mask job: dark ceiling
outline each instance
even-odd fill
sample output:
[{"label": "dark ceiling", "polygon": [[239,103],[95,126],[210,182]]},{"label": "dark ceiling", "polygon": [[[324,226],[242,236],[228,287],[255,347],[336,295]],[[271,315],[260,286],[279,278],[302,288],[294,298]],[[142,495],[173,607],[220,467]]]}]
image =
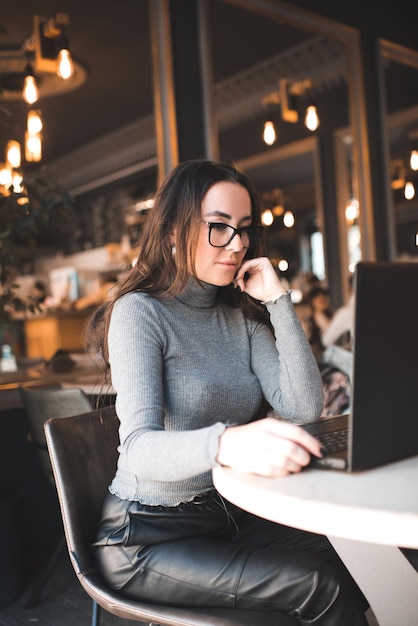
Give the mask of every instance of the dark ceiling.
[{"label": "dark ceiling", "polygon": [[[44,119],[44,162],[51,161],[111,131],[152,113],[153,103],[152,68],[147,0],[98,0],[63,2],[58,5],[52,0],[17,0],[12,3],[3,3],[0,21],[8,33],[0,35],[0,48],[22,43],[33,31],[33,14],[49,17],[58,10],[68,12],[70,19],[68,37],[73,58],[86,70],[87,80],[74,91],[39,99]],[[223,2],[210,2],[209,26],[212,41],[214,81],[220,81],[311,36],[290,28],[283,29],[280,25]],[[0,146],[11,136],[22,136],[24,131],[26,104],[19,98],[15,100],[0,99]]]},{"label": "dark ceiling", "polygon": [[[74,90],[41,98],[39,102],[44,121],[43,163],[48,163],[110,132],[151,114],[153,110],[152,68],[148,8],[148,0],[80,0],[64,1],[58,5],[52,0],[17,0],[2,4],[0,24],[7,32],[0,35],[0,50],[21,43],[33,32],[33,14],[49,17],[58,10],[68,12],[70,19],[68,37],[74,60],[86,71],[86,81]],[[311,38],[313,34],[280,24],[221,0],[210,0],[208,27],[210,34],[214,80],[215,84],[285,50],[290,49]],[[11,138],[23,138],[27,105],[20,99],[0,98],[0,148]],[[283,176],[295,179],[296,174],[313,179],[312,161],[305,156],[304,160],[280,164]],[[249,130],[248,138],[244,137],[242,131],[230,132],[230,147],[225,149],[228,158],[241,158],[233,154],[234,149],[245,139],[249,141],[254,130]],[[257,130],[257,145],[252,152],[265,150]],[[0,81],[4,82],[8,79],[0,73]],[[294,186],[298,180],[292,180]]]}]

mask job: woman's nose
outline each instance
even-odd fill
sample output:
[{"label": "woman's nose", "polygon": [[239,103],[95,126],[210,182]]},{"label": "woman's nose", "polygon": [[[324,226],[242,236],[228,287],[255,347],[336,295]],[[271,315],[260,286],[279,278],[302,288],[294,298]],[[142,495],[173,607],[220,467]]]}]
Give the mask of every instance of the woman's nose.
[{"label": "woman's nose", "polygon": [[231,249],[235,251],[236,252],[240,252],[242,251],[244,247],[242,241],[241,236],[239,233],[235,233],[232,239],[226,247],[227,249]]}]

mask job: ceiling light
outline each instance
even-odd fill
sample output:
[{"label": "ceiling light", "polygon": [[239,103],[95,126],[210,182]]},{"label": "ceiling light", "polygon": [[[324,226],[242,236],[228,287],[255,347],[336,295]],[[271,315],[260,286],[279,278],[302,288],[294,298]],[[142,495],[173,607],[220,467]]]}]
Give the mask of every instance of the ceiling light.
[{"label": "ceiling light", "polygon": [[262,212],[261,217],[261,221],[264,226],[269,226],[273,223],[274,219],[273,212],[269,209],[267,209]]},{"label": "ceiling light", "polygon": [[410,181],[409,181],[405,183],[404,194],[405,199],[410,200],[414,198],[415,194],[415,188],[412,182]]},{"label": "ceiling light", "polygon": [[34,104],[38,100],[39,96],[39,91],[37,82],[33,72],[33,69],[30,63],[26,66],[22,95],[23,99],[29,104]]},{"label": "ceiling light", "polygon": [[73,75],[74,71],[74,67],[70,52],[67,47],[62,47],[59,51],[57,59],[57,75],[63,79],[68,80]]},{"label": "ceiling light", "polygon": [[4,163],[0,163],[0,186],[7,188],[9,188],[12,183],[12,171],[9,164]]},{"label": "ceiling light", "polygon": [[290,211],[286,211],[284,214],[283,219],[283,223],[285,227],[289,228],[293,227],[293,226],[295,222],[294,214]]},{"label": "ceiling light", "polygon": [[410,160],[410,166],[412,170],[417,171],[418,169],[418,150],[413,150],[411,151]]},{"label": "ceiling light", "polygon": [[7,143],[6,152],[6,160],[9,164],[11,168],[15,169],[20,167],[21,163],[21,148],[19,142],[15,140],[11,140]]},{"label": "ceiling light", "polygon": [[263,138],[264,142],[268,145],[273,145],[276,140],[277,137],[275,128],[274,123],[270,120],[269,120],[264,123]]},{"label": "ceiling light", "polygon": [[27,123],[27,128],[29,135],[33,135],[40,132],[43,128],[43,124],[40,110],[33,110],[33,109],[28,112]]},{"label": "ceiling light", "polygon": [[32,135],[26,132],[25,137],[25,155],[26,161],[31,162],[39,162],[42,158],[42,142],[40,134],[36,133]]},{"label": "ceiling light", "polygon": [[309,105],[306,110],[305,121],[305,125],[311,132],[316,131],[320,123],[318,115],[316,106],[314,105]]}]

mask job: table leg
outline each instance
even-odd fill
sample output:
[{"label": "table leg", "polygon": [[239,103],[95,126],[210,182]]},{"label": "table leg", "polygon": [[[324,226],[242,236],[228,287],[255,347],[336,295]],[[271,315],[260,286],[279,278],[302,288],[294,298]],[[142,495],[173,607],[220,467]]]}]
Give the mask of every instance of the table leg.
[{"label": "table leg", "polygon": [[418,622],[418,574],[398,548],[390,546],[371,544],[333,537],[328,537],[332,544],[368,600],[380,626],[416,626]]}]

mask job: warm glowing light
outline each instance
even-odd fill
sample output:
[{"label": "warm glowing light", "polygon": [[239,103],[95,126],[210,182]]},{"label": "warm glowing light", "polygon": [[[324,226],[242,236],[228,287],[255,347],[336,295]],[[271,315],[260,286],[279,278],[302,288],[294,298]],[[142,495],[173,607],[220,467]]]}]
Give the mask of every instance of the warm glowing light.
[{"label": "warm glowing light", "polygon": [[267,209],[262,212],[261,219],[261,221],[264,226],[269,226],[273,223],[274,219],[273,212],[269,209]]},{"label": "warm glowing light", "polygon": [[291,299],[294,304],[297,304],[302,302],[303,298],[303,294],[302,290],[298,289],[292,289],[291,292]]},{"label": "warm glowing light", "polygon": [[405,185],[404,194],[405,199],[410,200],[414,198],[415,194],[415,188],[412,182],[408,181]]},{"label": "warm glowing light", "polygon": [[266,121],[264,125],[263,138],[264,142],[268,145],[272,145],[276,140],[276,132],[274,124],[272,121]]},{"label": "warm glowing light", "polygon": [[283,217],[283,223],[285,227],[290,228],[294,226],[295,220],[293,213],[290,211],[286,211]]},{"label": "warm glowing light", "polygon": [[415,240],[415,245],[418,246],[418,233],[416,233]]},{"label": "warm glowing light", "polygon": [[413,150],[411,151],[410,160],[410,166],[412,170],[417,171],[418,169],[418,150]]},{"label": "warm glowing light", "polygon": [[69,79],[74,73],[74,65],[69,50],[63,47],[59,52],[57,60],[57,75],[65,80]]},{"label": "warm glowing light", "polygon": [[0,185],[5,187],[9,187],[12,183],[12,171],[9,165],[1,162],[0,167]]},{"label": "warm glowing light", "polygon": [[27,161],[36,162],[40,161],[42,157],[42,143],[40,134],[29,135],[26,131],[25,140],[25,157]]},{"label": "warm glowing light", "polygon": [[357,199],[355,198],[351,198],[349,202],[347,203],[345,211],[346,220],[349,222],[354,222],[359,216],[359,203]]},{"label": "warm glowing light", "polygon": [[25,190],[24,189],[22,185],[23,179],[23,177],[21,173],[17,171],[14,171],[12,175],[12,183],[13,189],[15,193],[21,193]]},{"label": "warm glowing light", "polygon": [[33,135],[40,132],[43,128],[43,124],[40,110],[31,110],[28,112],[27,123],[27,128],[29,135]]},{"label": "warm glowing light", "polygon": [[305,119],[305,125],[310,131],[314,131],[318,128],[319,124],[319,119],[316,107],[317,106],[311,105],[307,107]]},{"label": "warm glowing light", "polygon": [[289,264],[287,260],[285,259],[283,259],[279,261],[278,265],[278,269],[283,272],[287,271],[289,267]]},{"label": "warm glowing light", "polygon": [[29,104],[34,104],[38,100],[39,96],[39,92],[37,83],[35,77],[30,74],[25,77],[24,81],[23,92],[23,99]]},{"label": "warm glowing light", "polygon": [[19,142],[15,140],[11,140],[7,143],[6,152],[6,161],[10,164],[11,168],[19,168],[21,164],[21,148]]}]

